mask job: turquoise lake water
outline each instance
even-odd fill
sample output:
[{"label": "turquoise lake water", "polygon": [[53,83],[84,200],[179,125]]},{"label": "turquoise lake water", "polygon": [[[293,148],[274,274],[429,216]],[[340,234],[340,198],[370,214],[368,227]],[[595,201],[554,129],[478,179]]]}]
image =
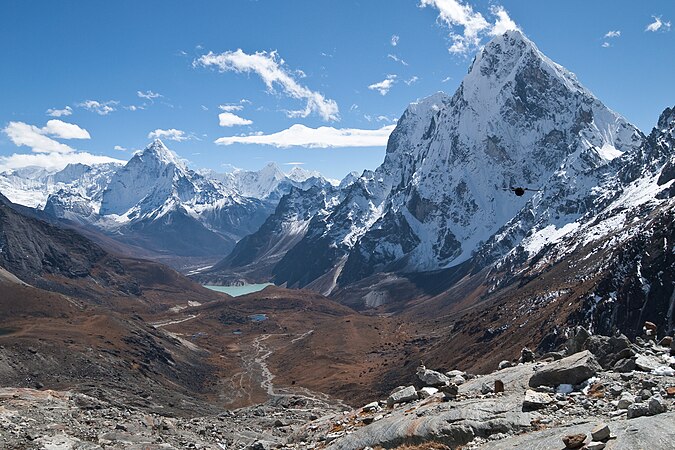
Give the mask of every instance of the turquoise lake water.
[{"label": "turquoise lake water", "polygon": [[260,284],[251,284],[239,286],[221,286],[205,285],[204,287],[215,291],[222,292],[226,293],[234,297],[245,295],[251,293],[260,291],[266,287],[272,285],[272,283],[264,283]]}]

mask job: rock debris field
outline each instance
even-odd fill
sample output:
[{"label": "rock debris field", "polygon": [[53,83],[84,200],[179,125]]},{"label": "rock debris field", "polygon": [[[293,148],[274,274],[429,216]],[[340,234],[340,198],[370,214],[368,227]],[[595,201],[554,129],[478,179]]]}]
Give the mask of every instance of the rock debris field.
[{"label": "rock debris field", "polygon": [[563,351],[537,355],[524,348],[519,361],[503,361],[494,373],[478,376],[455,370],[443,372],[420,366],[415,375],[416,383],[395,389],[388,397],[355,409],[348,408],[341,403],[304,396],[272,396],[265,404],[197,417],[183,417],[173,413],[168,406],[166,413],[126,407],[77,392],[4,387],[0,389],[0,449],[220,449],[329,449],[334,450],[407,448],[524,449],[671,449],[675,442],[675,345],[668,336],[657,342],[650,334],[633,342],[621,335],[611,337],[591,335],[580,327]]}]

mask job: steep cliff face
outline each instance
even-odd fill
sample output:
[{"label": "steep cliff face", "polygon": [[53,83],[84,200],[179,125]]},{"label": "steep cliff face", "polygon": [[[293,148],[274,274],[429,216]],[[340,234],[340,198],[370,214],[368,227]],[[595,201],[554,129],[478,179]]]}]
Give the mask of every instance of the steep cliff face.
[{"label": "steep cliff face", "polygon": [[[347,189],[343,200],[319,220],[313,222],[304,238],[287,256],[297,259],[320,255],[322,268],[307,283],[317,278],[331,278],[344,285],[381,270],[425,271],[458,265],[472,257],[492,238],[490,261],[510,251],[532,227],[572,222],[588,211],[589,201],[588,191],[603,175],[601,168],[610,166],[615,159],[639,152],[645,138],[635,127],[607,108],[577,81],[573,74],[546,57],[520,31],[510,31],[490,42],[475,58],[467,75],[453,97],[439,93],[408,106],[390,138],[384,162],[375,172],[367,172]],[[307,275],[279,268],[275,281],[301,285]],[[494,235],[515,217],[511,232],[499,237]],[[524,196],[517,196],[511,191],[515,187],[527,188]]]}]

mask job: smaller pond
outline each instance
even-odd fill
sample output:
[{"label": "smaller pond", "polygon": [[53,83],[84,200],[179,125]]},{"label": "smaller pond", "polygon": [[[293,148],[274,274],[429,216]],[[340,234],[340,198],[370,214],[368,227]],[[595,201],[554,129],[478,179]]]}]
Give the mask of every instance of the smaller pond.
[{"label": "smaller pond", "polygon": [[261,322],[267,320],[268,318],[266,314],[254,314],[249,316],[249,318],[254,322]]},{"label": "smaller pond", "polygon": [[223,286],[205,285],[204,287],[215,291],[220,292],[226,293],[234,297],[240,296],[263,290],[265,287],[273,285],[272,283],[262,283],[260,284],[252,284],[236,286]]}]

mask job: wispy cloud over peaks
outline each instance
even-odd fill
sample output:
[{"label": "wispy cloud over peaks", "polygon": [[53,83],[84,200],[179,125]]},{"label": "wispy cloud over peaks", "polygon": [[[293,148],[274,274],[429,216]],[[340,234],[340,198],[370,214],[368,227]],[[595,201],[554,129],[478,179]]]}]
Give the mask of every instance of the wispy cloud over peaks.
[{"label": "wispy cloud over peaks", "polygon": [[184,131],[176,129],[156,129],[148,134],[148,139],[163,139],[175,141],[179,142],[187,140],[191,138]]},{"label": "wispy cloud over peaks", "polygon": [[[468,54],[480,46],[484,35],[492,36],[502,34],[508,30],[519,29],[502,6],[492,6],[489,11],[496,18],[494,24],[489,23],[480,12],[474,11],[472,6],[459,0],[420,0],[420,7],[432,6],[439,10],[439,20],[451,29],[449,36],[453,42],[448,51],[457,54]],[[456,32],[454,28],[461,28],[461,32]]]},{"label": "wispy cloud over peaks", "polygon": [[397,56],[393,54],[388,54],[387,57],[392,60],[400,63],[405,66],[408,66],[408,63],[402,59]]},{"label": "wispy cloud over peaks", "polygon": [[241,136],[221,137],[214,142],[219,145],[246,144],[252,144],[269,145],[280,148],[295,147],[320,148],[359,147],[374,147],[385,146],[389,136],[396,125],[388,125],[376,130],[348,129],[339,129],[332,127],[311,128],[300,124],[296,124],[285,130],[271,134],[256,134]]},{"label": "wispy cloud over peaks", "polygon": [[269,91],[274,92],[275,87],[280,87],[288,97],[306,101],[306,106],[304,110],[286,112],[291,117],[306,117],[312,113],[317,113],[326,121],[339,120],[339,109],[337,103],[333,100],[325,98],[322,94],[298,83],[293,75],[298,76],[296,71],[288,70],[276,51],[268,52],[257,52],[253,54],[248,54],[239,49],[218,54],[211,52],[202,56],[193,62],[193,66],[216,67],[222,72],[231,71],[239,73],[256,73],[263,81]]},{"label": "wispy cloud over peaks", "polygon": [[619,30],[610,30],[603,36],[606,38],[611,38],[620,37],[621,35],[621,31]]},{"label": "wispy cloud over peaks", "polygon": [[140,91],[137,91],[137,96],[144,99],[148,100],[152,102],[152,101],[157,98],[164,97],[160,94],[149,90],[144,92]]},{"label": "wispy cloud over peaks", "polygon": [[32,125],[21,122],[9,122],[9,124],[2,130],[16,146],[25,146],[30,147],[33,152],[38,153],[70,153],[75,151],[72,147],[68,146],[46,136],[44,131],[40,128]]},{"label": "wispy cloud over peaks", "polygon": [[229,112],[223,112],[218,115],[219,119],[219,125],[223,127],[229,127],[236,126],[249,125],[253,123],[251,120],[243,118],[233,113]]},{"label": "wispy cloud over peaks", "polygon": [[407,80],[403,81],[409,86],[415,83],[419,80],[419,77],[415,76],[413,76]]},{"label": "wispy cloud over peaks", "polygon": [[394,34],[393,36],[392,34],[391,40],[390,42],[392,46],[397,46],[400,38],[398,35]]},{"label": "wispy cloud over peaks", "polygon": [[393,74],[389,74],[383,81],[369,85],[368,89],[372,90],[376,90],[383,96],[387,94],[393,85],[396,81],[397,75]]},{"label": "wispy cloud over peaks", "polygon": [[661,16],[652,16],[655,21],[647,25],[644,31],[656,32],[660,30],[663,31],[669,31],[671,27],[671,22],[669,21],[666,22],[662,21]]},{"label": "wispy cloud over peaks", "polygon": [[94,112],[100,115],[107,115],[116,110],[115,106],[120,102],[112,100],[104,102],[100,102],[95,100],[87,100],[76,105],[89,111]]},{"label": "wispy cloud over peaks", "polygon": [[54,139],[90,139],[90,135],[88,131],[74,124],[64,122],[56,119],[52,119],[42,128],[22,122],[11,122],[2,130],[16,146],[29,146],[32,152],[37,153],[71,153],[75,151],[72,147],[61,143]]},{"label": "wispy cloud over peaks", "polygon": [[52,117],[59,117],[68,116],[72,115],[72,108],[69,106],[64,107],[66,108],[60,109],[47,109],[46,114]]}]

